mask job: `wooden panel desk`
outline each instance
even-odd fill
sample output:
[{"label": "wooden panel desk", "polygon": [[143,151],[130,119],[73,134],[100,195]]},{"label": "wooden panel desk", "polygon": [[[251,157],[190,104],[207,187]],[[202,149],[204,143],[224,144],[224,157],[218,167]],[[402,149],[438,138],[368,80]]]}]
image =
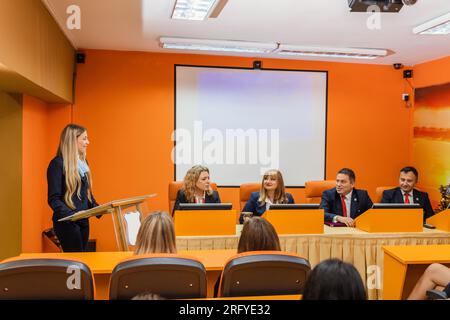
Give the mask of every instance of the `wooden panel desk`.
[{"label": "wooden panel desk", "polygon": [[[110,277],[114,268],[120,261],[133,255],[133,252],[127,252],[94,252],[72,253],[24,253],[20,255],[21,257],[38,258],[46,257],[73,258],[81,260],[88,265],[93,273],[96,289],[95,300],[109,300],[109,287]],[[208,288],[207,297],[213,297],[213,292],[215,283],[220,274],[223,269],[225,262],[232,256],[236,254],[236,250],[194,250],[188,251],[182,250],[179,253],[187,256],[191,256],[201,261],[205,267],[207,272],[207,284]]]},{"label": "wooden panel desk", "polygon": [[383,296],[384,300],[395,300],[406,299],[409,295],[422,274],[429,265],[433,263],[439,263],[444,264],[450,267],[450,245],[418,245],[416,246],[384,246],[384,276],[383,285],[384,289]]}]

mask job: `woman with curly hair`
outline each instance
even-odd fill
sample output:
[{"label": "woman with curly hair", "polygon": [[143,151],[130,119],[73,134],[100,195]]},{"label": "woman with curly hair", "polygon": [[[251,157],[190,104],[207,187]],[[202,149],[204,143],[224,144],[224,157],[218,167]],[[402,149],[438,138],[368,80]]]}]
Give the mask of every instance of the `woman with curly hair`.
[{"label": "woman with curly hair", "polygon": [[210,179],[209,170],[207,167],[200,165],[194,165],[186,174],[184,180],[183,187],[178,191],[176,200],[172,214],[179,209],[179,203],[220,203],[221,201],[218,192],[213,190],[210,185]]}]

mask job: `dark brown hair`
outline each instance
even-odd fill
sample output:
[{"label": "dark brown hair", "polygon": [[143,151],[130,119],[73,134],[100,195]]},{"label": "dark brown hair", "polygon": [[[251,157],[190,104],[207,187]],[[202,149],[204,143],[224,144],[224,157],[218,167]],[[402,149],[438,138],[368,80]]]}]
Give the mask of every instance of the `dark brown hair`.
[{"label": "dark brown hair", "polygon": [[280,243],[279,238],[273,226],[266,220],[260,217],[254,217],[245,221],[243,228],[239,241],[238,248],[238,253],[250,251],[270,250],[277,251],[281,251]]}]

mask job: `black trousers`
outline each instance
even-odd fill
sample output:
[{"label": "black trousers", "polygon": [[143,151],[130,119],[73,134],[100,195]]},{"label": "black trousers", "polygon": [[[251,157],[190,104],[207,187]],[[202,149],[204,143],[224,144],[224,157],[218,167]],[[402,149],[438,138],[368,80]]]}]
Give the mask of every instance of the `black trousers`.
[{"label": "black trousers", "polygon": [[89,223],[86,221],[77,221],[75,222],[67,221],[65,222],[54,222],[53,225],[55,233],[59,240],[63,250],[63,252],[82,252],[86,251],[87,246],[89,238]]}]

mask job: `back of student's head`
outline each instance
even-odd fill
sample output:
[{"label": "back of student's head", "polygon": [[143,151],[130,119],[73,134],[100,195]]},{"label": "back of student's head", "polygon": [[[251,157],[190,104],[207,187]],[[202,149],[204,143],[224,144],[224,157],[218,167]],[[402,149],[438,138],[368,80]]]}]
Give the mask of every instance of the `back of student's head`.
[{"label": "back of student's head", "polygon": [[149,292],[146,292],[142,293],[135,296],[130,300],[166,300],[165,298],[157,294],[156,294]]},{"label": "back of student's head", "polygon": [[360,275],[354,266],[337,259],[328,259],[318,264],[310,273],[305,283],[302,300],[363,300],[367,299],[365,289]]},{"label": "back of student's head", "polygon": [[155,211],[146,217],[142,223],[137,236],[135,254],[164,253],[176,253],[176,241],[173,221],[169,214],[165,212]]},{"label": "back of student's head", "polygon": [[279,238],[273,226],[266,220],[260,217],[254,217],[247,220],[244,224],[242,232],[239,240],[238,249],[238,253],[250,251],[270,250],[277,251],[281,251],[280,245]]}]

